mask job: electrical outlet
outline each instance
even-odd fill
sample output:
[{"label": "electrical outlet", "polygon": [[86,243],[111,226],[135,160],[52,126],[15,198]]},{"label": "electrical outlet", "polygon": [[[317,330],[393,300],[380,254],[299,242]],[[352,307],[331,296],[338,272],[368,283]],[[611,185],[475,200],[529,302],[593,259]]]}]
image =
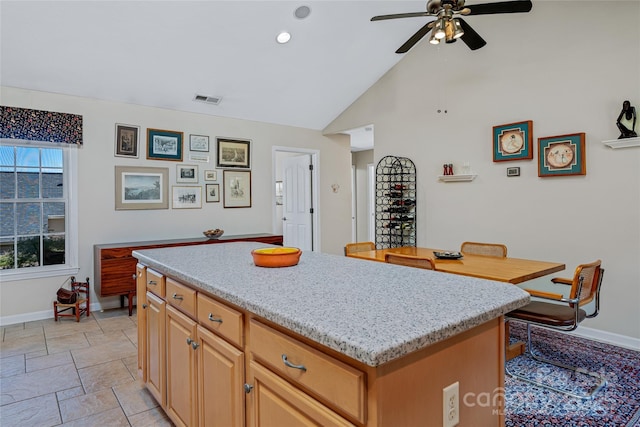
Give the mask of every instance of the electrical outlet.
[{"label": "electrical outlet", "polygon": [[443,427],[456,427],[459,423],[459,383],[455,382],[444,388],[443,389]]}]

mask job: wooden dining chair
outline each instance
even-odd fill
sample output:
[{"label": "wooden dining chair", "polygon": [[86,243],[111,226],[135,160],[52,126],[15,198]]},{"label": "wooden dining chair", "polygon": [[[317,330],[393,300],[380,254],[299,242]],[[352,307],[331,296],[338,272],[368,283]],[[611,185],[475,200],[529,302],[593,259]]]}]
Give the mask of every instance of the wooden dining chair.
[{"label": "wooden dining chair", "polygon": [[[592,318],[598,315],[600,302],[600,291],[604,270],[601,266],[601,260],[590,263],[578,265],[572,279],[556,278],[551,279],[552,283],[570,287],[567,298],[561,294],[525,289],[535,299],[525,306],[505,314],[507,321],[514,320],[525,322],[527,326],[527,339],[525,356],[530,357],[541,362],[557,366],[564,369],[592,376],[599,381],[589,394],[579,394],[570,390],[552,386],[521,375],[506,368],[506,373],[511,376],[539,386],[582,399],[589,399],[606,384],[605,378],[594,372],[590,372],[586,369],[566,365],[540,356],[532,346],[531,333],[531,325],[563,331],[571,331],[576,329],[585,318]],[[594,301],[592,311],[588,314],[582,307]]]},{"label": "wooden dining chair", "polygon": [[375,244],[369,241],[361,242],[349,243],[345,245],[344,250],[345,256],[351,253],[366,251],[371,251],[376,249]]},{"label": "wooden dining chair", "polygon": [[407,255],[401,254],[387,253],[385,256],[385,262],[393,264],[401,265],[420,268],[432,270],[437,270],[434,261],[430,258]]},{"label": "wooden dining chair", "polygon": [[507,247],[502,244],[491,243],[473,242],[463,242],[461,246],[461,252],[464,254],[470,254],[477,255],[498,257],[505,258],[507,255]]}]

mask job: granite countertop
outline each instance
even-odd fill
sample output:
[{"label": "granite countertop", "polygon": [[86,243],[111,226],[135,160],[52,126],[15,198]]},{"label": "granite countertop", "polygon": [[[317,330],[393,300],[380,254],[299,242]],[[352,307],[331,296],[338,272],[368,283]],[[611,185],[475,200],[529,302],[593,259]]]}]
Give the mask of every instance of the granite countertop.
[{"label": "granite countertop", "polygon": [[370,366],[378,366],[482,324],[528,303],[530,294],[511,284],[456,275],[315,252],[303,252],[298,265],[286,268],[262,268],[254,265],[250,250],[271,246],[254,242],[233,243],[152,249],[134,251],[132,255],[149,267],[160,271],[176,279],[203,289],[207,292]]}]

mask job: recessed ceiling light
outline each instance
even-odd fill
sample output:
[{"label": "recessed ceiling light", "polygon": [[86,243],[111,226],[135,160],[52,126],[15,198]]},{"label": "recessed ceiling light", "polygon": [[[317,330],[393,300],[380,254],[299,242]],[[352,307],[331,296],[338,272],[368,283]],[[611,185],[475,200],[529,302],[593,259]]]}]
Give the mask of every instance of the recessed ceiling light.
[{"label": "recessed ceiling light", "polygon": [[295,17],[299,19],[303,19],[307,17],[308,17],[311,12],[311,10],[308,6],[304,5],[306,6],[301,6],[295,9],[294,14]]},{"label": "recessed ceiling light", "polygon": [[290,41],[291,37],[290,33],[286,32],[282,32],[278,34],[276,38],[277,42],[281,44],[284,44]]}]

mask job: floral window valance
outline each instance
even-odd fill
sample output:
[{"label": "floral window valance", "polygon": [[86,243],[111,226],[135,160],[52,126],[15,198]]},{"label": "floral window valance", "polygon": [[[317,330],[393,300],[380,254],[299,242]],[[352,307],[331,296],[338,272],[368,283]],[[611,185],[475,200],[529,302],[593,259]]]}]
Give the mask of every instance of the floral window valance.
[{"label": "floral window valance", "polygon": [[17,139],[39,141],[44,141],[82,145],[82,116],[71,114],[29,109],[4,106],[0,106],[0,138]]}]

